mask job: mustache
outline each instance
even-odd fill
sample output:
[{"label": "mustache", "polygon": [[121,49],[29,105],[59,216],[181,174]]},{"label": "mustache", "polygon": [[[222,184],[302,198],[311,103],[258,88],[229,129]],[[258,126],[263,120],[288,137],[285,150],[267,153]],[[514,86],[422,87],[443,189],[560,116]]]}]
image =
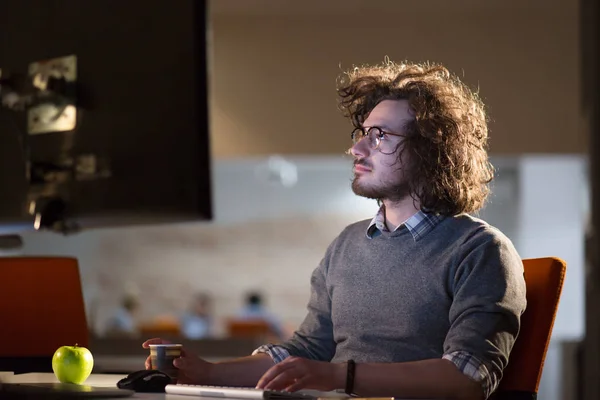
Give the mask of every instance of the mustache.
[{"label": "mustache", "polygon": [[368,163],[363,160],[355,160],[353,164],[355,166],[359,165],[364,167],[367,168],[372,169],[372,166]]}]

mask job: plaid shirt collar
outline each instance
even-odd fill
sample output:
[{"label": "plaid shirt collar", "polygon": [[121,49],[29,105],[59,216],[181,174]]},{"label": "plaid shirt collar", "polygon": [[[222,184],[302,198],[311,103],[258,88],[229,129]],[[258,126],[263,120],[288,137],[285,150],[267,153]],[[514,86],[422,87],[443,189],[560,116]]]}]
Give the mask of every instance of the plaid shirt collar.
[{"label": "plaid shirt collar", "polygon": [[[443,220],[443,216],[433,214],[429,214],[422,211],[418,211],[403,223],[397,226],[393,231],[396,231],[405,225],[416,242],[423,237],[433,229],[438,224]],[[377,213],[367,228],[366,236],[370,239],[375,238],[383,232],[389,232],[385,224],[385,208],[382,204]]]}]

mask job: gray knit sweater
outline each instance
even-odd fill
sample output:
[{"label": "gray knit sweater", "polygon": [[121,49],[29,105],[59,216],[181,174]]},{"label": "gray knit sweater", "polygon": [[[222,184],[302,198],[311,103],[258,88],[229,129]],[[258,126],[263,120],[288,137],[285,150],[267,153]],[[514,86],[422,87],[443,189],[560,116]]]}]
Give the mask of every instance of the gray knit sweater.
[{"label": "gray knit sweater", "polygon": [[421,238],[415,239],[405,227],[370,239],[365,234],[370,221],[366,220],[348,226],[332,243],[311,278],[311,294],[306,318],[292,338],[282,345],[291,355],[324,361],[341,362],[352,359],[358,362],[402,362],[435,358],[457,351],[464,351],[476,356],[500,379],[519,329],[521,316],[526,307],[525,286],[522,261],[509,239],[496,229],[478,219],[465,215],[446,218]]}]

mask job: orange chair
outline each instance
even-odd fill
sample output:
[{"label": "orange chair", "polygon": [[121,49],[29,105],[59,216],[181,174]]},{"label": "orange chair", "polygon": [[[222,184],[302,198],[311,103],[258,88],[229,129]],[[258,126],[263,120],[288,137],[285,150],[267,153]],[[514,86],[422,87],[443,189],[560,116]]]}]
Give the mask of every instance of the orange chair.
[{"label": "orange chair", "polygon": [[246,320],[238,319],[231,319],[227,321],[227,330],[229,337],[236,338],[254,338],[263,339],[272,335],[271,328],[267,321],[259,319],[250,319]]},{"label": "orange chair", "polygon": [[524,259],[524,271],[527,293],[527,307],[521,319],[521,329],[510,356],[509,361],[497,390],[492,399],[532,399],[536,397],[547,351],[563,286],[566,269],[566,263],[561,259],[550,257],[551,258]]},{"label": "orange chair", "polygon": [[22,366],[16,369],[37,369],[36,360],[44,363],[44,371],[52,367],[46,363],[60,345],[76,345],[88,347],[89,339],[85,309],[77,260],[73,258],[57,257],[5,257],[0,259],[0,341],[0,357],[4,362],[0,364],[0,369],[12,367],[6,364],[12,362]]},{"label": "orange chair", "polygon": [[162,316],[154,319],[154,320],[139,324],[138,328],[139,334],[143,337],[159,337],[163,338],[168,337],[179,337],[181,334],[180,322],[175,317],[167,316]]}]

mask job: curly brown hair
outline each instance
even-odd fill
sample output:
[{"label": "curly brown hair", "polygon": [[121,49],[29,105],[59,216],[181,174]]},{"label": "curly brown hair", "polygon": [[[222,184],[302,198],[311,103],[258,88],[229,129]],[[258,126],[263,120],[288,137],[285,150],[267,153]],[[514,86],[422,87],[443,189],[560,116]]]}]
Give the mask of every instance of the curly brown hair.
[{"label": "curly brown hair", "polygon": [[488,159],[487,145],[488,137],[488,121],[483,104],[478,95],[441,65],[430,63],[413,63],[405,62],[398,64],[387,60],[380,65],[355,67],[342,75],[338,86],[339,106],[355,127],[361,127],[373,108],[382,100],[407,100],[415,118],[405,125],[405,137],[398,155],[399,161],[403,151],[407,151],[411,162],[408,172],[409,186],[412,197],[419,202],[422,210],[444,215],[453,215],[476,212],[482,208],[490,191],[489,184],[494,176],[494,169]]}]

